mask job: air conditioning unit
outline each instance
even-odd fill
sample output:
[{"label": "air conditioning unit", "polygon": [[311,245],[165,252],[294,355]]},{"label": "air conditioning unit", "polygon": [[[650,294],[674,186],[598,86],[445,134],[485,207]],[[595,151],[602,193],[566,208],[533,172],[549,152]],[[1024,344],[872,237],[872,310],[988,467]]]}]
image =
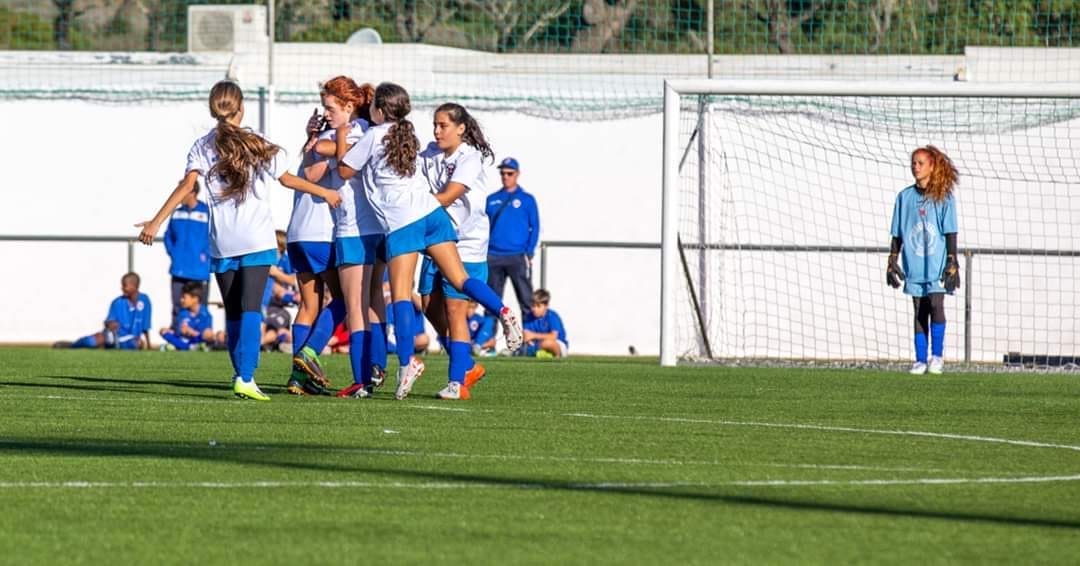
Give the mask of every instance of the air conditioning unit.
[{"label": "air conditioning unit", "polygon": [[187,16],[188,52],[227,52],[246,51],[266,45],[268,41],[267,28],[267,11],[265,6],[259,5],[190,5],[188,9]]}]

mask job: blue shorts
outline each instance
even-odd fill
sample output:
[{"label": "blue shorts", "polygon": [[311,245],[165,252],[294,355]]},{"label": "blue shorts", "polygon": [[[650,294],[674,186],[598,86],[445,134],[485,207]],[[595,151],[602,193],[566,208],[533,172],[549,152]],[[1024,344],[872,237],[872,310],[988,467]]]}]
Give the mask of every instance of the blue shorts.
[{"label": "blue shorts", "polygon": [[431,246],[445,242],[458,242],[456,231],[448,213],[443,209],[437,209],[426,216],[408,225],[398,229],[386,235],[386,251],[388,259],[409,253],[418,252],[426,249]]},{"label": "blue shorts", "polygon": [[931,282],[920,283],[905,281],[903,291],[904,293],[913,297],[925,297],[931,294],[943,294],[947,292],[940,280],[936,280]]},{"label": "blue shorts", "polygon": [[385,237],[380,234],[370,234],[368,235],[338,238],[334,240],[335,267],[351,265],[374,265],[377,260],[386,261]]},{"label": "blue shorts", "polygon": [[[423,296],[431,295],[435,287],[435,282],[438,281],[447,299],[472,300],[467,295],[455,289],[451,283],[443,277],[430,257],[425,256],[421,266],[418,293]],[[468,277],[486,282],[488,277],[488,267],[486,262],[463,262]]]},{"label": "blue shorts", "polygon": [[243,255],[224,258],[211,258],[211,271],[215,274],[238,270],[245,267],[266,266],[270,266],[275,265],[278,261],[278,253],[276,249],[269,249],[262,251],[249,253]]},{"label": "blue shorts", "polygon": [[291,242],[286,245],[290,262],[297,273],[307,273],[320,274],[335,266],[334,245],[330,242]]}]

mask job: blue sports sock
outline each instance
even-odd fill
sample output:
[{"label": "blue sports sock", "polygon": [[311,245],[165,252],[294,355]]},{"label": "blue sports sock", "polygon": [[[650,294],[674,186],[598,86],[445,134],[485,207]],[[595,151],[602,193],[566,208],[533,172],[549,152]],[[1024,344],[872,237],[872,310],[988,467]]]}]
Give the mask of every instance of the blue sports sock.
[{"label": "blue sports sock", "polygon": [[349,355],[354,383],[366,384],[370,382],[370,367],[367,371],[367,377],[365,380],[364,360],[365,362],[365,341],[369,340],[367,331],[357,331],[350,333],[349,339]]},{"label": "blue sports sock", "polygon": [[397,301],[392,304],[395,320],[394,333],[397,345],[396,352],[399,361],[400,367],[404,367],[408,365],[411,357],[413,348],[411,346],[414,342],[413,326],[412,323],[414,317],[413,313],[414,309],[411,301]]},{"label": "blue sports sock", "polygon": [[96,340],[95,335],[88,335],[78,339],[72,343],[71,348],[96,348]]},{"label": "blue sports sock", "polygon": [[317,354],[322,352],[326,346],[336,327],[345,319],[346,313],[346,307],[344,301],[335,298],[320,314],[316,321],[308,338],[306,345],[314,350]]},{"label": "blue sports sock", "polygon": [[293,354],[297,355],[307,342],[312,329],[310,325],[293,324],[292,328],[293,342]]},{"label": "blue sports sock", "polygon": [[236,375],[240,374],[237,355],[237,346],[240,338],[241,320],[226,320],[226,343],[232,365]]},{"label": "blue sports sock", "polygon": [[943,354],[946,322],[931,322],[931,346],[933,356],[941,357]]},{"label": "blue sports sock", "polygon": [[191,344],[189,340],[174,333],[164,334],[162,337],[165,341],[172,345],[178,350],[190,350]]},{"label": "blue sports sock", "polygon": [[370,358],[370,365],[376,365],[385,370],[387,363],[388,352],[387,354],[386,325],[384,322],[370,324],[370,343],[366,349],[366,353]]},{"label": "blue sports sock", "polygon": [[451,345],[450,339],[446,336],[438,336],[437,340],[443,350],[449,353],[450,349],[450,343]]},{"label": "blue sports sock", "polygon": [[498,313],[502,311],[504,304],[491,288],[484,282],[474,278],[469,278],[464,282],[462,291],[471,298],[475,300],[485,307],[489,312]]},{"label": "blue sports sock", "polygon": [[239,336],[236,351],[237,366],[238,374],[244,382],[252,382],[259,360],[261,345],[261,326],[263,319],[262,311],[247,311],[242,314],[240,323]]},{"label": "blue sports sock", "polygon": [[927,352],[928,338],[926,333],[922,332],[916,332],[914,339],[916,361],[926,363],[927,361]]},{"label": "blue sports sock", "polygon": [[471,356],[471,344],[467,342],[450,341],[448,350],[449,354],[449,380],[458,383],[464,383],[465,379],[465,373],[474,365]]}]

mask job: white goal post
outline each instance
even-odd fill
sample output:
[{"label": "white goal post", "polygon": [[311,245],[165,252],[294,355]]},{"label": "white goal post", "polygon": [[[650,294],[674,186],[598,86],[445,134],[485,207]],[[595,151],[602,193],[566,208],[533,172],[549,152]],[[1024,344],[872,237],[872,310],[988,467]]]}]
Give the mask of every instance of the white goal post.
[{"label": "white goal post", "polygon": [[[1035,251],[1036,271],[1045,270],[1074,286],[1072,262],[1063,267],[1055,263],[1059,258],[1080,258],[1080,227],[1073,231],[1068,213],[1080,211],[1080,84],[877,81],[732,80],[669,80],[664,85],[663,135],[660,365],[672,366],[691,349],[701,358],[784,359],[820,359],[897,360],[905,358],[911,303],[884,285],[885,254],[893,196],[912,181],[905,171],[911,150],[928,143],[941,147],[959,166],[960,253],[985,253],[990,259]],[[1016,288],[999,285],[1006,300],[1014,293],[1051,296],[1048,313],[1058,334],[1025,334],[1027,321],[1010,322],[990,339],[976,361],[1018,348],[1039,353],[1045,340],[1047,354],[1062,353],[1080,334],[1068,319],[1080,317],[1080,293],[1031,280],[1021,273]],[[756,295],[754,313],[739,312],[742,297],[721,307],[725,295],[756,287],[778,295],[812,280],[816,264],[839,265],[845,279],[837,287],[859,287],[858,296],[882,296],[831,321],[834,305],[795,314]],[[876,323],[896,333],[879,347],[820,347],[839,337],[866,311],[890,313]],[[951,298],[950,345],[971,358],[971,322],[970,283],[972,255],[965,255],[968,275],[957,298]],[[858,196],[820,203],[830,216],[800,232],[799,216],[814,216],[818,198],[850,185]],[[750,319],[771,321],[737,344],[717,349],[717,337],[751,324]],[[994,204],[1026,214],[1027,223],[1018,227],[995,217]],[[1029,192],[1043,209],[1019,210],[1010,190]],[[831,291],[816,289],[790,300],[814,303]],[[786,316],[797,317],[805,338],[788,333]],[[744,238],[761,224],[773,224],[774,233]],[[772,255],[765,266],[757,259],[740,259],[753,250]],[[793,254],[812,255],[809,265],[790,263]],[[738,275],[750,261],[758,262],[752,277]],[[772,129],[751,140],[758,123]],[[816,151],[836,139],[836,151]],[[703,292],[714,307],[702,309]],[[790,276],[791,280],[773,286],[776,278]],[[971,199],[970,194],[991,196],[990,200]],[[1031,238],[1022,230],[1029,225],[1036,232]],[[739,201],[751,192],[754,203]],[[964,223],[977,214],[980,223]],[[979,239],[964,231],[979,230]],[[999,314],[984,312],[983,320]],[[1074,273],[1080,278],[1080,259]]]}]

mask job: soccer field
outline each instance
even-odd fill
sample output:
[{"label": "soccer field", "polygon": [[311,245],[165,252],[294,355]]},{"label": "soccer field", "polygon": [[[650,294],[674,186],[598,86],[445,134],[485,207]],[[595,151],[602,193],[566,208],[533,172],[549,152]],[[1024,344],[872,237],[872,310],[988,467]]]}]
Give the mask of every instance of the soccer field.
[{"label": "soccer field", "polygon": [[[1064,374],[948,374],[936,377],[863,370],[659,368],[654,359],[582,358],[565,360],[487,359],[488,375],[469,402],[439,402],[431,396],[445,384],[446,357],[428,356],[428,369],[407,401],[393,402],[391,390],[365,401],[290,397],[281,391],[287,356],[264,354],[258,378],[272,403],[241,402],[230,396],[226,354],[0,349],[0,563],[196,564],[489,563],[1075,563],[1080,550],[1080,376]],[[348,374],[347,356],[325,360],[337,384]]]}]

